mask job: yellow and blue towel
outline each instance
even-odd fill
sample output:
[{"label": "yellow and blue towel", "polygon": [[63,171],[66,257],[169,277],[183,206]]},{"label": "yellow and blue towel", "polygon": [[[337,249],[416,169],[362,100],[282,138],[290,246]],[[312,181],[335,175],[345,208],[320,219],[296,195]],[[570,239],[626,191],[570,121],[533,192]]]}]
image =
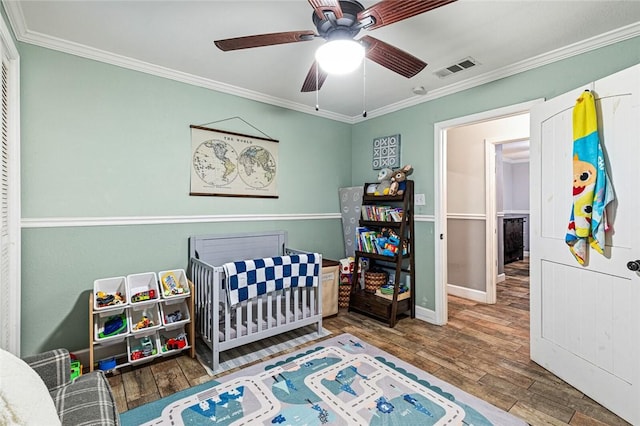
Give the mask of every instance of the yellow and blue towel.
[{"label": "yellow and blue towel", "polygon": [[588,243],[602,255],[605,244],[605,233],[608,229],[605,207],[614,199],[614,192],[607,172],[602,148],[599,139],[597,125],[597,117],[593,93],[585,90],[577,100],[573,112],[573,204],[568,228],[565,240],[577,261],[583,266],[586,261]]}]

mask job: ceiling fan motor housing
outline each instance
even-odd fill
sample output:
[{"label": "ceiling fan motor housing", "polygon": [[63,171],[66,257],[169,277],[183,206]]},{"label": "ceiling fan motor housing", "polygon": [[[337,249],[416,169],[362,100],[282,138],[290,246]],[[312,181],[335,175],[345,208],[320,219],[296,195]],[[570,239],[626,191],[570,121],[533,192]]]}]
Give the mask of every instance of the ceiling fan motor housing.
[{"label": "ceiling fan motor housing", "polygon": [[325,14],[325,18],[321,20],[315,12],[312,15],[313,22],[317,30],[319,35],[327,40],[352,39],[358,34],[362,26],[357,19],[358,14],[365,9],[359,2],[353,0],[341,0],[339,3],[343,13],[342,18],[336,18],[332,11]]}]

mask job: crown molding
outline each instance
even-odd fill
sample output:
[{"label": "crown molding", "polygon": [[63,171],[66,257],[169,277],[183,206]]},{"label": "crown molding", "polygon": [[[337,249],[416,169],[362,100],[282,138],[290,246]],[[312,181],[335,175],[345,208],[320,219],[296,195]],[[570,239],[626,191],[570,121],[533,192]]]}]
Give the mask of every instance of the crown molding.
[{"label": "crown molding", "polygon": [[20,2],[3,0],[4,7],[17,40],[26,43],[121,67],[196,86],[292,110],[351,124],[353,123],[353,119],[345,115],[322,110],[316,111],[314,107],[271,96],[261,93],[157,65],[98,49],[74,42],[32,31],[27,28]]},{"label": "crown molding", "polygon": [[45,218],[23,218],[21,222],[21,228],[51,228],[74,227],[116,226],[135,225],[158,225],[204,223],[224,223],[235,222],[276,221],[311,220],[341,219],[341,215],[337,213],[315,213],[313,214],[257,214],[235,215],[205,215],[183,216],[140,216],[118,217],[67,217]]},{"label": "crown molding", "polygon": [[360,115],[350,116],[322,110],[316,111],[313,107],[279,98],[186,73],[93,48],[77,43],[31,31],[27,28],[20,2],[2,0],[4,7],[17,40],[27,43],[55,50],[141,72],[177,81],[300,112],[350,124],[354,124],[430,101],[549,64],[632,38],[640,35],[640,22],[616,29],[606,33],[506,66],[494,71],[485,73],[441,88],[428,91],[426,95],[413,97],[367,112],[366,118]]},{"label": "crown molding", "polygon": [[[426,95],[420,95],[371,111],[367,111],[367,119],[384,115],[413,106],[462,91],[543,66],[597,49],[611,45],[640,35],[640,21],[585,40],[506,66],[494,71],[482,74],[441,88],[428,91]],[[357,122],[366,121],[361,116],[354,116],[352,121]]]}]

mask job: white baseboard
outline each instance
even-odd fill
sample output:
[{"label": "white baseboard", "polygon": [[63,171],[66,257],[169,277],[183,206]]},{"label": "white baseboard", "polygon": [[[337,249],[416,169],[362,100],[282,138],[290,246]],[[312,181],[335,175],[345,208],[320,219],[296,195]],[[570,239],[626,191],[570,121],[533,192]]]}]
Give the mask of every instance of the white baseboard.
[{"label": "white baseboard", "polygon": [[496,279],[496,283],[498,283],[502,282],[506,280],[506,274],[504,273],[500,274],[498,274]]},{"label": "white baseboard", "polygon": [[447,284],[447,290],[449,295],[451,295],[483,303],[487,303],[487,296],[486,292],[459,286],[450,284]]},{"label": "white baseboard", "polygon": [[524,257],[529,257],[530,255],[529,251],[524,251],[523,254]]},{"label": "white baseboard", "polygon": [[418,319],[434,325],[439,325],[436,320],[436,315],[435,311],[423,307],[417,306],[416,305],[415,310],[416,319]]}]

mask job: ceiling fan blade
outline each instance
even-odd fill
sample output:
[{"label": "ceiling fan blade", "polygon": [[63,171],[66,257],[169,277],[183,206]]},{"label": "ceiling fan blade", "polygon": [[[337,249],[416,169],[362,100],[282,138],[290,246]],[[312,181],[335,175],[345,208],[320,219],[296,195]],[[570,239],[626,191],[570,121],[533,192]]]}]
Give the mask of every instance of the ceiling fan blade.
[{"label": "ceiling fan blade", "polygon": [[325,19],[325,11],[333,12],[337,20],[343,17],[343,13],[340,5],[338,0],[308,0],[311,5],[314,9],[316,14],[321,20]]},{"label": "ceiling fan blade", "polygon": [[365,56],[369,59],[392,71],[393,71],[407,78],[413,77],[425,68],[427,64],[416,57],[389,44],[367,35],[358,40],[364,44],[366,51]]},{"label": "ceiling fan blade", "polygon": [[295,31],[275,33],[247,36],[213,41],[216,46],[223,51],[227,51],[266,46],[313,40],[316,36],[315,31],[307,30],[302,31]]},{"label": "ceiling fan blade", "polygon": [[301,92],[310,92],[318,90],[321,88],[328,75],[328,74],[319,67],[317,61],[314,61],[305,79],[302,87]]},{"label": "ceiling fan blade", "polygon": [[373,23],[364,27],[370,30],[378,28],[409,18],[451,3],[457,0],[432,0],[402,1],[389,0],[382,1],[359,13],[357,18],[360,23],[370,17],[373,19]]}]

